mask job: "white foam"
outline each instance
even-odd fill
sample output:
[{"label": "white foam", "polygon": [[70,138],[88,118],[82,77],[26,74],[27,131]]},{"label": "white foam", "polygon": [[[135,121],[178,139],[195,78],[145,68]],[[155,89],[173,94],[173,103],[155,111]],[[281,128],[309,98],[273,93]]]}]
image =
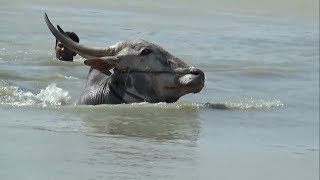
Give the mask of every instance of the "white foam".
[{"label": "white foam", "polygon": [[206,103],[206,106],[209,107],[216,109],[239,109],[243,110],[258,109],[268,109],[276,107],[283,107],[283,103],[279,100],[274,99],[268,100],[261,99],[249,97],[245,98],[237,100],[229,100],[225,102],[217,103]]},{"label": "white foam", "polygon": [[42,101],[43,106],[54,105],[64,105],[72,98],[69,96],[69,92],[64,90],[63,89],[58,87],[54,84],[52,84],[45,88],[47,89],[42,89],[39,94],[36,95],[37,98]]},{"label": "white foam", "polygon": [[31,92],[25,91],[22,90],[17,87],[13,86],[11,86],[7,83],[3,81],[0,81],[0,104],[6,105],[17,106],[30,106],[34,105],[47,106],[54,106],[65,105],[71,98],[68,91],[63,90],[63,89],[58,87],[54,84],[51,84],[44,89],[40,90],[39,94],[35,94]]}]

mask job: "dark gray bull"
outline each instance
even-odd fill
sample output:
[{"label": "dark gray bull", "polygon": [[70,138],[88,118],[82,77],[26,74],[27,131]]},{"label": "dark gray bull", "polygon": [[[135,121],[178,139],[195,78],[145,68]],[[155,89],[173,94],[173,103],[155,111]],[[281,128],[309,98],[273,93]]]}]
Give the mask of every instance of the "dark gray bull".
[{"label": "dark gray bull", "polygon": [[[121,42],[109,47],[103,48],[96,48],[88,47],[73,41],[64,35],[63,30],[58,26],[59,31],[55,28],[45,13],[45,20],[48,27],[54,36],[68,48],[88,59],[84,61],[85,65],[91,66],[87,79],[86,86],[77,104],[95,105],[100,104],[117,104],[124,103],[147,102],[153,103],[162,102],[176,102],[182,96],[189,93],[196,93],[200,92],[204,85],[204,74],[201,70],[191,67],[159,46],[144,40],[134,40]],[[114,73],[109,72],[112,68]]]}]

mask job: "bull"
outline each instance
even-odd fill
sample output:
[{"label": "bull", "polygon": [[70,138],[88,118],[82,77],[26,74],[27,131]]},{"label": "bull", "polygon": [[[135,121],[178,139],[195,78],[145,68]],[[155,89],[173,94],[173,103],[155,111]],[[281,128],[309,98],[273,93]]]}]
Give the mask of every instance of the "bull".
[{"label": "bull", "polygon": [[86,86],[76,104],[96,105],[101,104],[113,104],[132,103],[147,102],[152,103],[165,102],[170,103],[175,102],[181,97],[189,93],[197,93],[201,91],[204,86],[205,78],[204,72],[199,69],[190,66],[158,45],[141,39],[124,41],[108,47],[99,48],[86,46],[78,43],[65,36],[63,30],[59,25],[55,28],[45,12],[45,21],[49,29],[56,39],[62,43],[68,48],[85,58],[84,64],[91,67],[87,76]]}]

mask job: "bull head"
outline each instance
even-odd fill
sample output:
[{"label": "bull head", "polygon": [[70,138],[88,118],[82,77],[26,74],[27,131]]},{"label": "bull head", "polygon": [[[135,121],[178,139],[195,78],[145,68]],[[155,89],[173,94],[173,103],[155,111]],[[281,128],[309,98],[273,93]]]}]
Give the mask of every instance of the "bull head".
[{"label": "bull head", "polygon": [[121,42],[109,47],[103,48],[96,48],[90,47],[74,42],[63,34],[63,30],[59,27],[59,32],[51,23],[46,14],[45,15],[45,20],[49,29],[56,38],[68,48],[82,56],[88,59],[83,62],[87,65],[102,72],[109,72],[110,69],[113,69],[114,73],[118,75],[117,79],[123,82],[127,92],[136,96],[147,102],[175,102],[182,96],[189,93],[199,93],[204,86],[204,74],[201,70],[191,67],[159,46],[144,40],[134,40]]}]

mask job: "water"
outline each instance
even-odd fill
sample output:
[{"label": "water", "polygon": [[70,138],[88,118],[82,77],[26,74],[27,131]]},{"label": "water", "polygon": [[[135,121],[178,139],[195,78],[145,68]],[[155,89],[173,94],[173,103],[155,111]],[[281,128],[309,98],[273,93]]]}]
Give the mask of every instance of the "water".
[{"label": "water", "polygon": [[[251,1],[247,0],[218,2],[214,1],[124,1],[42,1],[38,0],[22,1],[0,1],[0,179],[188,179],[291,179],[319,179],[319,173],[319,2],[309,1],[294,2],[278,1]],[[83,106],[73,105],[82,91],[89,68],[82,63],[84,59],[78,56],[73,63],[56,61],[53,52],[55,40],[47,28],[43,18],[44,12],[47,12],[53,23],[61,25],[65,30],[75,31],[80,37],[80,43],[95,46],[104,46],[111,45],[121,40],[141,38],[157,43],[188,63],[203,70],[206,76],[205,88],[199,93],[187,95],[181,98],[177,103]]]}]

